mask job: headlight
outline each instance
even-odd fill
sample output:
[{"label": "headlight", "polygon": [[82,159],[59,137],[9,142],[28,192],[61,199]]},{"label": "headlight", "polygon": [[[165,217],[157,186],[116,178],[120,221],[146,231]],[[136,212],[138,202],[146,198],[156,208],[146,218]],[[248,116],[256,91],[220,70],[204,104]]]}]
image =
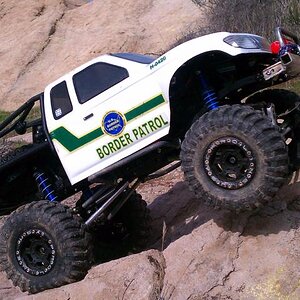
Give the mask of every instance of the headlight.
[{"label": "headlight", "polygon": [[259,36],[242,34],[236,34],[238,35],[233,35],[229,36],[224,39],[224,42],[232,46],[237,48],[252,49],[261,49],[266,51],[270,51],[270,43],[265,39]]}]

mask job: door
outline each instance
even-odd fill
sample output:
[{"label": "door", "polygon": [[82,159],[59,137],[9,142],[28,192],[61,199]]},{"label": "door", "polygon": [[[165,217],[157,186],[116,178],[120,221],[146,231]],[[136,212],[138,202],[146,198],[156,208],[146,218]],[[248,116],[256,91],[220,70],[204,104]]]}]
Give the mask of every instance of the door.
[{"label": "door", "polygon": [[45,110],[48,129],[58,155],[72,184],[76,183],[145,147],[168,133],[170,118],[169,106],[163,95],[157,82],[150,76],[138,76],[135,80],[130,77],[127,68],[102,62],[96,62],[76,72],[66,75],[63,81],[56,82],[45,90]]}]

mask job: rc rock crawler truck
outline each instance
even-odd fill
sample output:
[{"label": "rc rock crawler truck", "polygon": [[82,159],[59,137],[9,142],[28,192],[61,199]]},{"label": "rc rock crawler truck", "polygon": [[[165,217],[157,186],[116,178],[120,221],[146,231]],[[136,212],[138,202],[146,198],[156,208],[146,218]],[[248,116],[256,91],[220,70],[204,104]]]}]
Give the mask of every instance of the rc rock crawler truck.
[{"label": "rc rock crawler truck", "polygon": [[[2,215],[15,210],[7,219],[1,231],[0,252],[0,265],[10,279],[24,291],[34,293],[78,280],[84,277],[89,267],[91,242],[89,236],[97,236],[98,240],[111,236],[139,243],[148,237],[150,217],[145,203],[135,191],[140,182],[159,177],[181,165],[190,189],[209,205],[238,211],[256,208],[270,201],[292,171],[299,167],[299,96],[291,92],[278,89],[264,89],[294,77],[299,74],[299,39],[293,34],[277,27],[278,41],[270,45],[266,39],[253,34],[216,33],[194,39],[178,46],[156,59],[147,56],[128,53],[121,53],[100,56],[79,67],[47,86],[44,92],[30,99],[0,125],[0,138],[14,131],[21,135],[31,128],[33,142],[13,151],[1,158],[0,171],[1,187],[0,194]],[[71,209],[59,202],[80,191],[82,196]],[[41,110],[41,119],[32,120],[27,117],[36,102]]]}]

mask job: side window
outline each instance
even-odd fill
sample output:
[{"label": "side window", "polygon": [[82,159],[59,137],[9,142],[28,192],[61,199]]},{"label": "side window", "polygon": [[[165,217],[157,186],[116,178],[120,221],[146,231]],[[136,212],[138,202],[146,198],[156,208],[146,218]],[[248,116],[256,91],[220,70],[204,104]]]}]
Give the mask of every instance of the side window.
[{"label": "side window", "polygon": [[52,111],[54,119],[56,120],[61,118],[73,110],[72,104],[70,98],[65,80],[52,88],[50,94]]},{"label": "side window", "polygon": [[129,75],[127,70],[121,67],[100,62],[89,66],[83,70],[73,76],[73,81],[78,100],[81,104],[86,102],[94,97],[118,83],[127,78]]}]

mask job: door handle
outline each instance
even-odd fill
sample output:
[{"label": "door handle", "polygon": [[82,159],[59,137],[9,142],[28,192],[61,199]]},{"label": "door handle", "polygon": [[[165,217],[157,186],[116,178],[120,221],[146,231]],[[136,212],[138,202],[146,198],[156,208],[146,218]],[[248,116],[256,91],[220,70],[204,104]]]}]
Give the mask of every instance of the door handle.
[{"label": "door handle", "polygon": [[95,115],[92,113],[88,115],[83,118],[84,122],[85,121],[89,119]]}]

